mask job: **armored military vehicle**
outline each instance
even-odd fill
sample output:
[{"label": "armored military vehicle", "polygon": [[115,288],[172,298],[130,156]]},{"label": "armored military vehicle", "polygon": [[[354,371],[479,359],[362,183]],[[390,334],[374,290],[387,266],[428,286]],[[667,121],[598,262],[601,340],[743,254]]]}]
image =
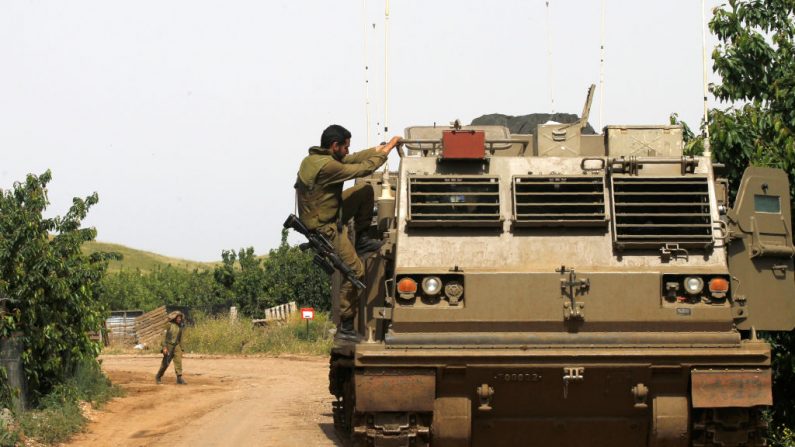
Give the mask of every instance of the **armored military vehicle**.
[{"label": "armored military vehicle", "polygon": [[336,344],[331,355],[330,380],[335,426],[351,446],[764,446],[759,410],[772,404],[769,344],[758,338],[755,331],[790,331],[795,325],[795,289],[788,177],[777,169],[748,167],[733,203],[729,203],[726,182],[710,158],[683,155],[682,129],[677,126],[606,126],[601,135],[582,135],[585,117],[577,123],[539,125],[534,134],[511,135],[501,126],[416,126],[406,129],[405,151],[397,172],[367,178],[381,199],[373,232],[386,240],[381,252],[366,258],[367,278],[357,325],[361,342]]}]

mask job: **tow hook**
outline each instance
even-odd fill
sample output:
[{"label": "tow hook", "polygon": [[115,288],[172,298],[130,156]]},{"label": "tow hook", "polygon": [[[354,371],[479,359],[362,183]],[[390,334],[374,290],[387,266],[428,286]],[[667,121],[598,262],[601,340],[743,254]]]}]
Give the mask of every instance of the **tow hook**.
[{"label": "tow hook", "polygon": [[569,383],[572,382],[580,382],[584,380],[584,367],[563,367],[563,398],[567,400]]},{"label": "tow hook", "polygon": [[643,383],[637,383],[631,390],[634,400],[634,408],[641,409],[645,409],[648,407],[647,402],[649,390]]},{"label": "tow hook", "polygon": [[477,410],[487,412],[492,410],[491,401],[494,394],[494,388],[485,383],[476,389],[480,404]]}]

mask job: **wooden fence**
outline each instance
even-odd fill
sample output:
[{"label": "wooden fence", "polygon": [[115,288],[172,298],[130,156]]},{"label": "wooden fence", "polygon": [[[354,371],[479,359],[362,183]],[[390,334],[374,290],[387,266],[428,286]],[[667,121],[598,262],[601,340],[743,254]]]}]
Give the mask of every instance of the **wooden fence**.
[{"label": "wooden fence", "polygon": [[255,324],[266,324],[270,322],[281,321],[287,320],[290,316],[298,311],[296,302],[291,302],[284,304],[269,308],[264,311],[265,318],[251,320]]},{"label": "wooden fence", "polygon": [[165,305],[140,316],[135,319],[135,331],[138,343],[149,345],[156,343],[163,334],[167,323],[167,313]]}]

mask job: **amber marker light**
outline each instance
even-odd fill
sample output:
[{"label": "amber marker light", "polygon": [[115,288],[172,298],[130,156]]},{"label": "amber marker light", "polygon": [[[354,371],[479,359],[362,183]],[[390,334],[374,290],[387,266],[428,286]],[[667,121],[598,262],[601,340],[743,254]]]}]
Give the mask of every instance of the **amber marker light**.
[{"label": "amber marker light", "polygon": [[709,281],[709,291],[713,293],[724,293],[728,292],[729,288],[729,281],[724,278],[717,277],[713,278]]},{"label": "amber marker light", "polygon": [[417,292],[417,282],[411,278],[405,277],[398,282],[397,287],[399,293],[404,294],[411,294]]}]

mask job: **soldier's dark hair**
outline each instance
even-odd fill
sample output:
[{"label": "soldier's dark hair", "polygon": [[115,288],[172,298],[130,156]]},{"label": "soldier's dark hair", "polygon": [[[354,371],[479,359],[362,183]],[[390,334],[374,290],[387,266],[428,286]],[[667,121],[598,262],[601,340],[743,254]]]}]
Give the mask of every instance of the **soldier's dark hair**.
[{"label": "soldier's dark hair", "polygon": [[333,143],[344,144],[346,139],[350,139],[352,135],[348,130],[343,127],[339,125],[333,124],[326,128],[323,132],[321,138],[321,147],[327,149],[331,148]]}]

